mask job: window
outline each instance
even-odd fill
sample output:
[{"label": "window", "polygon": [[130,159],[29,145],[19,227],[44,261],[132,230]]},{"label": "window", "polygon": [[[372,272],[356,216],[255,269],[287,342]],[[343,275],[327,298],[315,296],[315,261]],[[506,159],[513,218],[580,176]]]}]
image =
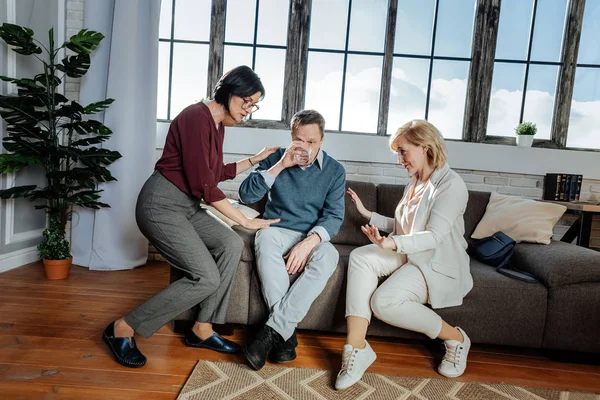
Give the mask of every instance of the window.
[{"label": "window", "polygon": [[388,0],[359,1],[337,0],[314,0],[312,3],[310,37],[309,43],[305,108],[316,109],[322,113],[326,121],[326,129],[371,133],[377,133],[382,68],[384,55],[385,31],[387,16]]},{"label": "window", "polygon": [[[463,0],[459,2],[428,0],[398,0],[391,79],[382,85],[391,85],[387,126],[388,135],[408,120],[414,118],[429,119],[438,125],[446,137],[460,139],[462,135],[462,119],[455,116],[463,114],[471,50],[472,29],[475,4],[474,0]],[[313,0],[312,4],[305,107],[322,110],[330,130],[377,133],[382,81],[382,69],[385,53],[388,1]]]},{"label": "window", "polygon": [[446,138],[461,139],[466,95],[467,80],[470,66],[471,49],[475,4],[474,0],[449,1],[445,0],[438,0],[433,29],[435,39],[432,43],[432,49],[430,67],[428,102],[426,106],[424,117],[437,126]]},{"label": "window", "polygon": [[498,33],[487,134],[491,136],[514,136],[514,130],[520,122],[530,121],[536,124],[538,128],[536,139],[550,139],[554,105],[555,91],[560,64],[561,48],[568,0],[502,0]]},{"label": "window", "polygon": [[[596,111],[600,105],[600,48],[596,43],[600,33],[600,0],[443,0],[245,0],[162,0],[159,47],[158,120],[169,121],[188,104],[205,99],[222,73],[242,64],[250,66],[259,74],[266,88],[266,95],[252,121],[242,122],[245,127],[284,128],[294,112],[302,108],[314,108],[323,113],[328,131],[389,135],[406,121],[417,118],[428,119],[440,129],[445,138],[479,142],[488,138],[490,143],[514,143],[514,129],[521,121],[533,121],[538,127],[536,146],[600,149],[599,115]],[[575,75],[573,62],[563,63],[562,58],[579,50]],[[478,49],[472,49],[474,41],[481,44]],[[570,121],[565,120],[570,106]]]},{"label": "window", "polygon": [[200,101],[206,97],[207,91],[207,79],[210,31],[211,0],[162,0],[161,5],[161,16],[159,30],[159,75],[157,113],[159,119],[173,119],[182,109],[191,104]]},{"label": "window", "polygon": [[289,1],[277,0],[227,0],[223,65],[223,71],[227,71],[239,65],[248,65],[260,76],[266,91],[266,95],[260,106],[260,111],[250,117],[260,119],[281,121],[288,21]]},{"label": "window", "polygon": [[600,0],[586,0],[577,64],[567,140],[567,147],[600,149],[600,47],[597,42],[600,35]]}]

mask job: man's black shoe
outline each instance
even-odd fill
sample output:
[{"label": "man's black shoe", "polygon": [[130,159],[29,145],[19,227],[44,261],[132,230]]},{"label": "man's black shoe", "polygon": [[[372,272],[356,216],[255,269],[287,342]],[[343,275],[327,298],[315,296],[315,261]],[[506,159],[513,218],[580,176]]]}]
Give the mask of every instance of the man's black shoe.
[{"label": "man's black shoe", "polygon": [[269,361],[276,363],[284,363],[292,361],[297,357],[295,349],[298,345],[296,334],[295,331],[290,338],[284,342],[279,342],[274,345],[269,355]]},{"label": "man's black shoe", "polygon": [[270,352],[277,343],[284,343],[284,341],[280,334],[265,324],[258,333],[255,339],[245,347],[243,348],[243,352],[250,365],[256,370],[260,370],[265,364]]}]

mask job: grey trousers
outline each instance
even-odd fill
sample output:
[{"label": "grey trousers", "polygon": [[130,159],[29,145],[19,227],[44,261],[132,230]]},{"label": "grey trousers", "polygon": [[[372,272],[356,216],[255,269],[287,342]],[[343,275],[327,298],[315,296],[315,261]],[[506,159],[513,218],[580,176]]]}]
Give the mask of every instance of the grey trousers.
[{"label": "grey trousers", "polygon": [[333,245],[328,242],[319,244],[310,255],[304,270],[290,288],[290,277],[285,267],[286,262],[283,258],[296,244],[305,238],[305,234],[287,229],[275,227],[269,227],[256,232],[255,249],[258,273],[262,284],[262,293],[270,311],[270,317],[266,324],[275,330],[286,340],[292,336],[297,325],[307,314],[313,302],[320,294],[337,266],[339,254]]},{"label": "grey trousers", "polygon": [[143,234],[171,266],[184,272],[184,277],[173,283],[125,316],[125,321],[138,333],[145,337],[149,337],[161,327],[181,313],[198,304],[200,308],[197,320],[201,322],[224,323],[230,294],[232,281],[238,267],[244,244],[241,238],[231,229],[207,213],[199,204],[198,200],[185,194],[159,173],[155,171],[142,188],[136,205],[136,218],[138,226]]}]

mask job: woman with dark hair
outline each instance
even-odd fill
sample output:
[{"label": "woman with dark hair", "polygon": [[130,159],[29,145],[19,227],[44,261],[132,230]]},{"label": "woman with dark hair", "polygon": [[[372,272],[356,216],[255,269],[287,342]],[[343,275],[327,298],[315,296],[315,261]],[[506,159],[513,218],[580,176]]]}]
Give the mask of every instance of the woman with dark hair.
[{"label": "woman with dark hair", "polygon": [[133,337],[136,332],[147,338],[173,318],[199,303],[200,309],[194,326],[186,335],[185,344],[190,347],[202,347],[225,353],[233,353],[241,350],[237,344],[222,337],[213,331],[212,323],[224,323],[233,279],[239,263],[244,243],[237,234],[210,215],[198,204],[203,200],[232,220],[248,229],[264,228],[280,220],[248,219],[226,199],[226,195],[216,186],[219,182],[233,178],[263,160],[276,151],[278,147],[264,149],[257,154],[234,163],[223,164],[224,125],[228,121],[239,122],[259,108],[257,104],[264,96],[265,91],[259,77],[247,66],[239,66],[222,76],[213,91],[213,99],[188,106],[171,122],[162,156],[156,164],[154,172],[146,182],[139,195],[136,207],[136,219],[140,230],[169,264],[183,272],[184,276],[126,315],[108,325],[103,334],[103,339],[119,363],[128,367],[142,367],[146,362],[146,357],[139,351]]}]

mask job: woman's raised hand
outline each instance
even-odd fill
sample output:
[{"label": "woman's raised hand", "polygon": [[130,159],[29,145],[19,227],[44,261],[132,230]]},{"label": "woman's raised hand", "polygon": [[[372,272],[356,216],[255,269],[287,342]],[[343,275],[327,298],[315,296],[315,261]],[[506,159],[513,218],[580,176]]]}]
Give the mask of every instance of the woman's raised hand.
[{"label": "woman's raised hand", "polygon": [[280,221],[280,218],[267,220],[258,218],[253,218],[255,219],[247,219],[243,225],[244,229],[245,228],[253,230],[256,230],[268,227],[272,224]]},{"label": "woman's raised hand", "polygon": [[371,219],[372,212],[366,209],[363,204],[358,195],[350,188],[348,188],[346,193],[349,195],[352,201],[361,215],[368,219]]},{"label": "woman's raised hand", "polygon": [[367,236],[370,241],[378,246],[383,249],[396,250],[396,243],[391,237],[385,236],[381,236],[379,231],[377,227],[368,224],[361,227],[362,232]]}]

